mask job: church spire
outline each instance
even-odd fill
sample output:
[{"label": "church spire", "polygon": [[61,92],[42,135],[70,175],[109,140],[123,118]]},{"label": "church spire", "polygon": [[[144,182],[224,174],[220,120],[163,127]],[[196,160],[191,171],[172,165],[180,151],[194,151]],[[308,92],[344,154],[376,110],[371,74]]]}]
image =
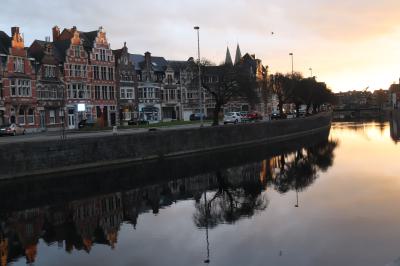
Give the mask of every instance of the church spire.
[{"label": "church spire", "polygon": [[231,56],[229,49],[229,47],[227,47],[225,62],[225,64],[228,64],[233,65],[232,59]]},{"label": "church spire", "polygon": [[242,55],[241,57],[241,53],[240,48],[238,43],[237,45],[235,57],[235,61],[234,63],[235,65],[240,62]]}]

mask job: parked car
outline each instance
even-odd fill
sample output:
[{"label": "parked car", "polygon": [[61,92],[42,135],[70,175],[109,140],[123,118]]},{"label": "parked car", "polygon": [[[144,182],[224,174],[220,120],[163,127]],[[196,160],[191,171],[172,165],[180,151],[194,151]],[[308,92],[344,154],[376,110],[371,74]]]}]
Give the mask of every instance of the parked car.
[{"label": "parked car", "polygon": [[224,116],[224,121],[223,119],[224,124],[232,123],[235,124],[242,122],[242,118],[239,112],[230,112],[225,115]]},{"label": "parked car", "polygon": [[286,119],[286,114],[282,113],[284,114],[276,113],[272,113],[271,116],[271,120],[273,120]]},{"label": "parked car", "polygon": [[262,115],[257,112],[252,112],[248,114],[247,117],[249,121],[253,121],[260,120],[262,119]]},{"label": "parked car", "polygon": [[10,124],[8,124],[0,126],[0,135],[13,135],[11,136],[20,135],[24,135],[25,133],[25,129],[22,127],[14,123]]},{"label": "parked car", "polygon": [[288,113],[287,115],[286,113],[286,118],[289,119],[297,118],[296,117],[296,113]]},{"label": "parked car", "polygon": [[128,121],[128,125],[149,125],[149,121],[145,120],[135,120],[131,119],[133,120]]},{"label": "parked car", "polygon": [[96,124],[92,121],[89,121],[85,119],[83,120],[81,120],[78,124],[78,128],[81,129],[87,127],[94,127],[95,125]]},{"label": "parked car", "polygon": [[191,114],[189,118],[191,122],[192,121],[200,120],[202,116],[203,120],[207,119],[206,118],[206,115],[203,113],[195,113]]}]

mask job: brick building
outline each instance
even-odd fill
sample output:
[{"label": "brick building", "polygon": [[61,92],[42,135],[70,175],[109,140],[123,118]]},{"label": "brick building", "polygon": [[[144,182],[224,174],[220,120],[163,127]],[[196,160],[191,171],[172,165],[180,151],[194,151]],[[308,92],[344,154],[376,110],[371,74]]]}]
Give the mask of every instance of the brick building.
[{"label": "brick building", "polygon": [[33,61],[36,74],[36,93],[38,102],[39,122],[39,129],[46,130],[61,128],[64,126],[65,87],[63,81],[62,64],[56,58],[54,45],[47,37],[46,41],[36,40],[32,43],[28,50],[29,56],[35,60]]},{"label": "brick building", "polygon": [[119,121],[121,125],[127,125],[129,121],[138,119],[138,98],[136,85],[137,79],[135,68],[125,42],[123,48],[114,51],[116,71],[115,77],[119,112]]},{"label": "brick building", "polygon": [[28,131],[34,131],[38,126],[38,115],[36,91],[35,74],[32,62],[28,56],[27,51],[24,45],[24,41],[18,27],[11,27],[11,38],[4,32],[0,30],[0,57],[1,65],[0,99],[0,124],[17,123],[24,127]]},{"label": "brick building", "polygon": [[92,95],[91,86],[91,74],[89,64],[89,57],[83,45],[83,41],[76,27],[69,29],[64,29],[61,33],[59,28],[56,25],[53,29],[53,44],[56,50],[56,58],[63,66],[64,82],[66,90],[65,106],[66,112],[66,124],[69,129],[73,129],[78,127],[78,123],[83,120],[93,120],[93,111],[94,107],[91,95]]},{"label": "brick building", "polygon": [[94,120],[101,126],[112,126],[117,124],[117,101],[116,92],[115,69],[115,63],[113,51],[111,49],[106,37],[106,33],[101,26],[98,30],[89,32],[80,32],[80,37],[83,41],[83,44],[89,58],[89,76],[92,95],[92,99],[93,107],[92,112],[94,116]]}]

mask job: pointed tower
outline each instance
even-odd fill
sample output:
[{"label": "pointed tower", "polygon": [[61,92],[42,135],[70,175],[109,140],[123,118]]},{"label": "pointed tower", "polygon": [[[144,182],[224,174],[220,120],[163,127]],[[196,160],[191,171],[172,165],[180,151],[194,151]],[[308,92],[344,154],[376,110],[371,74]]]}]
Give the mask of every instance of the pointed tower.
[{"label": "pointed tower", "polygon": [[235,57],[235,61],[234,63],[235,65],[239,63],[241,59],[242,55],[241,57],[241,53],[240,48],[238,43],[237,46]]},{"label": "pointed tower", "polygon": [[229,47],[227,47],[225,62],[225,64],[228,64],[233,65],[232,59],[231,56],[229,49]]}]

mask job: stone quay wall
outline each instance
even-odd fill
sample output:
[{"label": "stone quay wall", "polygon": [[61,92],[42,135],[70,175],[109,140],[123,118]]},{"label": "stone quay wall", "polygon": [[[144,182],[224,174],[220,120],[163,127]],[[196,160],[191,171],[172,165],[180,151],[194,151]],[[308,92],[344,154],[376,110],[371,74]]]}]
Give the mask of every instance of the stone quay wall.
[{"label": "stone quay wall", "polygon": [[201,153],[224,149],[238,149],[245,146],[284,142],[329,129],[332,115],[328,112],[304,118],[222,126],[184,129],[164,129],[153,131],[120,135],[86,137],[42,142],[25,142],[0,145],[0,179],[7,179],[66,172],[92,168],[128,164],[134,162],[152,160],[161,160],[165,158],[184,156],[196,153]]}]

